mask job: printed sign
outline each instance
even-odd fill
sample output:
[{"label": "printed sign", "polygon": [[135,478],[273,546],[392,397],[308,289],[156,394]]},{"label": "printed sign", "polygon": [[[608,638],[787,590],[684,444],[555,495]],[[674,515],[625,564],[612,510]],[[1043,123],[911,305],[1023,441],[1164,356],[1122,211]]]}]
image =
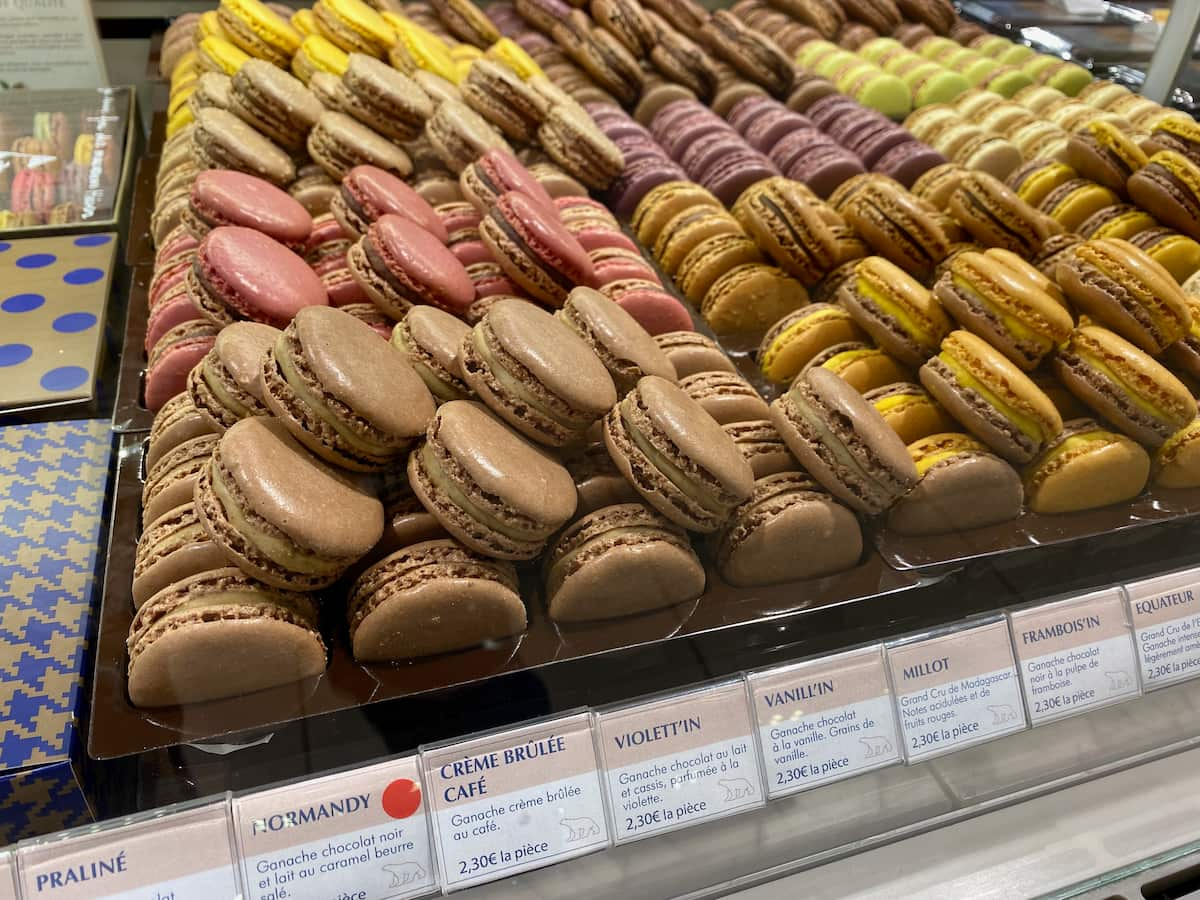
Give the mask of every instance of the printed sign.
[{"label": "printed sign", "polygon": [[1126,606],[1119,587],[1104,590],[1057,602],[1010,613],[1013,642],[1019,662],[1031,719],[1035,726],[1139,694],[1138,663],[1126,618]]},{"label": "printed sign", "polygon": [[1146,691],[1153,690],[1200,675],[1200,570],[1188,570],[1126,585],[1143,686]]},{"label": "printed sign", "polygon": [[768,798],[777,798],[898,762],[902,759],[897,735],[895,709],[879,645],[764,672],[752,673],[748,678],[767,780]]},{"label": "printed sign", "polygon": [[609,840],[589,714],[583,713],[424,751],[422,755],[443,882],[446,890],[454,890],[546,866],[608,846]]},{"label": "printed sign", "polygon": [[598,714],[600,747],[616,842],[622,843],[725,816],[764,804],[760,766],[753,743],[753,729],[742,682],[738,681]]},{"label": "printed sign", "polygon": [[235,798],[232,809],[241,851],[243,877],[247,900],[402,900],[427,894],[437,885],[417,757],[409,757]]},{"label": "printed sign", "polygon": [[63,837],[23,844],[18,851],[19,880],[23,896],[61,900],[100,900],[107,897],[123,900],[205,900],[238,896],[226,801],[141,819],[133,824],[98,831],[65,832]]},{"label": "printed sign", "polygon": [[906,756],[912,762],[971,746],[1027,727],[1013,655],[1005,621],[994,622],[887,647],[887,655]]},{"label": "printed sign", "polygon": [[38,89],[93,88],[107,85],[108,81],[91,6],[87,0],[0,0],[0,89],[19,87]]}]

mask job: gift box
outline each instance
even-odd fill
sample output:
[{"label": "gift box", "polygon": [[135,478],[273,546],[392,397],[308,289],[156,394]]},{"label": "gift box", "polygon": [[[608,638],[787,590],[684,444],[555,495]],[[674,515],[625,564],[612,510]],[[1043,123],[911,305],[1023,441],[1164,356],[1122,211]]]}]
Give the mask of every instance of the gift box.
[{"label": "gift box", "polygon": [[79,730],[86,693],[83,689],[88,635],[99,594],[96,566],[112,443],[108,421],[88,420],[0,427],[0,479],[6,500],[0,507],[0,845],[92,821],[80,774],[82,747]]}]

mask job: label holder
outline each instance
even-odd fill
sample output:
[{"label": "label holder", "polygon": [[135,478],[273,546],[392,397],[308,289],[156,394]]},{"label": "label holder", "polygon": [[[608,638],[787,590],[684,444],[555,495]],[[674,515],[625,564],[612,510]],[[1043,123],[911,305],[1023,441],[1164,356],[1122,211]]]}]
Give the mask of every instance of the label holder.
[{"label": "label holder", "polygon": [[242,881],[237,842],[234,833],[231,811],[231,792],[187,801],[98,823],[84,825],[47,835],[26,839],[18,843],[13,858],[15,864],[13,873],[19,897],[25,895],[25,884],[30,855],[50,847],[78,842],[78,847],[102,846],[114,833],[160,821],[173,820],[178,824],[189,818],[200,818],[219,809],[223,817],[230,876],[239,897],[246,897],[245,887]]},{"label": "label holder", "polygon": [[[759,753],[767,801],[771,801],[812,790],[895,765],[902,765],[905,760],[893,686],[887,664],[884,645],[880,642],[869,642],[830,654],[815,654],[794,662],[778,666],[757,668],[743,673]],[[891,740],[892,751],[881,751],[878,761],[832,777],[819,780],[811,784],[801,780],[775,790],[768,773],[768,751],[758,718],[755,682],[825,665],[835,665],[856,656],[865,655],[870,651],[875,652],[883,685],[890,725],[882,736]]]},{"label": "label holder", "polygon": [[249,871],[250,861],[255,855],[247,845],[242,832],[242,817],[239,813],[239,802],[259,795],[352,775],[364,775],[373,769],[393,765],[398,766],[411,762],[416,775],[416,782],[422,793],[425,824],[425,837],[430,868],[431,884],[412,892],[403,892],[386,895],[386,900],[416,900],[441,893],[441,875],[433,830],[432,812],[429,803],[429,792],[426,786],[424,767],[418,753],[381,757],[359,764],[350,764],[312,776],[301,776],[284,780],[257,788],[236,792],[231,795],[229,815],[237,853],[235,860],[240,873],[244,896],[249,900],[251,879]]},{"label": "label holder", "polygon": [[[1169,673],[1162,670],[1162,663],[1152,663],[1147,661],[1143,643],[1139,635],[1140,631],[1155,627],[1167,628],[1171,623],[1193,620],[1200,625],[1200,602],[1192,613],[1171,618],[1163,617],[1160,623],[1148,624],[1140,629],[1137,620],[1136,604],[1173,591],[1195,590],[1200,594],[1200,567],[1193,566],[1178,569],[1122,585],[1128,608],[1128,615],[1138,661],[1143,694],[1178,684],[1200,676],[1200,665],[1193,665],[1178,673]],[[1194,652],[1194,657],[1200,662],[1200,652]],[[1200,636],[1200,630],[1191,630],[1193,635]]]},{"label": "label holder", "polygon": [[[593,734],[612,839],[614,845],[627,844],[691,827],[721,820],[740,813],[762,808],[766,802],[766,787],[764,781],[764,762],[755,731],[753,711],[748,701],[746,681],[742,674],[711,681],[680,690],[666,690],[627,701],[608,704],[593,710]],[[740,699],[746,719],[748,749],[757,771],[743,776],[756,791],[757,800],[699,819],[690,819],[670,826],[652,829],[642,834],[621,837],[620,821],[626,816],[618,810],[618,803],[609,779],[609,765],[605,751],[603,730],[601,722],[603,717],[675,701],[684,702],[693,697],[712,694],[718,691],[728,691]],[[734,793],[734,789],[721,788]]]},{"label": "label holder", "polygon": [[[1002,612],[969,617],[962,621],[910,635],[884,643],[884,660],[895,711],[897,730],[902,738],[905,765],[912,765],[964,750],[1026,730],[1031,726],[1020,687],[1020,672],[1006,617]],[[1003,636],[1008,666],[1012,671],[1015,692],[1011,702],[1001,704],[1006,708],[999,711],[991,711],[996,727],[1001,729],[972,740],[955,743],[924,753],[917,753],[911,745],[912,739],[905,727],[905,718],[901,692],[897,687],[892,660],[894,654],[907,648],[933,641],[940,641],[964,635],[985,628],[993,628]],[[1006,721],[996,721],[1005,716]]]},{"label": "label holder", "polygon": [[[1082,593],[1066,593],[1006,610],[1010,637],[1030,726],[1036,728],[1142,696],[1140,661],[1130,619],[1130,609],[1127,592],[1122,584],[1115,584]],[[1064,609],[1073,605],[1106,600],[1105,595],[1113,595],[1107,599],[1117,600],[1121,633],[1127,642],[1132,664],[1129,672],[1114,673],[1127,675],[1131,683],[1130,689],[1111,693],[1104,701],[1062,709],[1059,713],[1049,712],[1039,716],[1036,705],[1039,701],[1033,696],[1021,650],[1022,643],[1018,636],[1019,620],[1026,616],[1058,609]]]},{"label": "label holder", "polygon": [[[604,801],[604,780],[601,773],[601,764],[596,755],[592,714],[587,707],[577,707],[570,710],[511,725],[485,730],[464,737],[422,745],[418,751],[423,784],[430,798],[429,822],[432,830],[436,865],[441,877],[443,895],[564,862],[609,848],[613,845],[611,824],[608,819],[607,805]],[[439,811],[429,772],[432,756],[452,748],[466,749],[478,744],[486,744],[507,735],[542,728],[548,725],[564,724],[566,730],[573,729],[576,720],[588,730],[588,746],[592,756],[601,822],[594,823],[601,830],[600,841],[581,847],[575,851],[557,854],[554,859],[543,864],[502,871],[481,879],[451,883],[451,867],[448,862],[441,829],[437,820]]]}]

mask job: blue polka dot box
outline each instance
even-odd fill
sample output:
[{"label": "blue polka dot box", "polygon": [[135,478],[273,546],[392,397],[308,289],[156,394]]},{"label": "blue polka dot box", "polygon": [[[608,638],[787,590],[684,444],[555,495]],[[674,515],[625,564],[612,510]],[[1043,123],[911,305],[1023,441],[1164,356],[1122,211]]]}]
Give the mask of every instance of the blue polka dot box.
[{"label": "blue polka dot box", "polygon": [[93,395],[111,279],[118,241],[112,232],[39,238],[0,239],[0,413],[90,400]]}]

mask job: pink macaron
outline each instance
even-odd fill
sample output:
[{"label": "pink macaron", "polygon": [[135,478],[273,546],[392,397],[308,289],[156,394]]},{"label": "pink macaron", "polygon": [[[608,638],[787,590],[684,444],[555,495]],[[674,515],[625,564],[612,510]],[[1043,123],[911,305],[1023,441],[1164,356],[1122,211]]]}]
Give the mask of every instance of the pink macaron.
[{"label": "pink macaron", "polygon": [[302,249],[312,229],[312,218],[308,211],[284,190],[260,178],[237,171],[216,169],[200,172],[192,184],[189,195],[189,208],[183,220],[194,236],[200,239],[214,227],[233,225],[254,229],[295,250]]},{"label": "pink macaron", "polygon": [[148,315],[144,345],[149,354],[170,330],[186,322],[207,320],[188,297],[185,282],[179,282],[172,291],[163,295],[155,306],[151,307]]},{"label": "pink macaron", "polygon": [[189,231],[185,225],[181,224],[168,234],[157,251],[155,259],[156,268],[185,257],[189,259],[200,241]]},{"label": "pink macaron", "polygon": [[691,331],[695,330],[690,313],[678,299],[663,290],[646,288],[624,291],[614,298],[616,303],[633,317],[649,334],[654,335],[675,331]]},{"label": "pink macaron", "polygon": [[395,175],[374,166],[360,165],[351,169],[342,180],[339,190],[331,199],[330,210],[348,236],[357,239],[363,235],[371,223],[388,214],[399,215],[410,220],[445,244],[448,239],[448,233],[443,221],[424,198]]},{"label": "pink macaron", "polygon": [[481,215],[486,214],[498,197],[510,191],[520,191],[543,206],[553,206],[553,200],[542,185],[517,158],[507,151],[495,148],[486,152],[460,174],[459,182],[463,195]]},{"label": "pink macaron", "polygon": [[168,400],[186,390],[187,376],[194,366],[201,361],[214,346],[218,329],[210,323],[202,321],[189,321],[181,324],[169,330],[158,342],[150,354],[145,374],[144,389],[144,404],[150,411],[158,411]]},{"label": "pink macaron", "polygon": [[239,226],[221,226],[210,231],[200,243],[187,278],[187,291],[191,300],[210,321],[222,326],[238,320],[252,320],[284,329],[302,307],[329,304],[325,289],[320,279],[303,259],[282,244],[257,231]]},{"label": "pink macaron", "polygon": [[480,263],[490,263],[494,260],[488,247],[480,239],[471,239],[454,242],[450,247],[451,251],[462,264],[468,267]]},{"label": "pink macaron", "polygon": [[637,279],[649,281],[661,286],[661,279],[653,268],[639,252],[617,247],[604,247],[588,253],[594,268],[596,281],[599,286],[622,280]]}]

